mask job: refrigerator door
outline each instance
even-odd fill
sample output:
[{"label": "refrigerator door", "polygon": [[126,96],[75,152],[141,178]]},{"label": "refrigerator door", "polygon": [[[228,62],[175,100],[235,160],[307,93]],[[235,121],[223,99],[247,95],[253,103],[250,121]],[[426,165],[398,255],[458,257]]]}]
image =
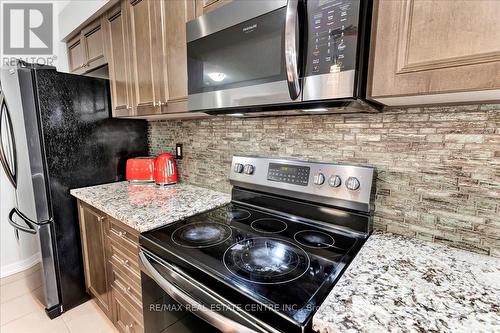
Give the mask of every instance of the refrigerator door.
[{"label": "refrigerator door", "polygon": [[124,180],[126,160],[131,157],[143,156],[147,154],[147,123],[144,121],[117,119],[110,118],[110,105],[109,82],[105,80],[63,73],[48,69],[34,69],[36,90],[48,184],[51,211],[54,222],[55,247],[59,265],[61,301],[65,311],[88,299],[85,286],[80,234],[76,200],[69,193],[70,189]]},{"label": "refrigerator door", "polygon": [[2,67],[0,77],[5,109],[4,114],[9,114],[4,119],[9,118],[12,141],[12,148],[15,152],[10,156],[15,172],[15,178],[17,207],[13,207],[9,215],[9,221],[16,230],[30,233],[37,234],[40,244],[40,250],[42,261],[43,284],[45,288],[43,301],[49,313],[58,312],[60,302],[56,269],[56,261],[53,250],[53,237],[50,212],[47,194],[46,179],[46,174],[43,161],[37,112],[34,96],[32,75],[30,69],[15,67]]}]

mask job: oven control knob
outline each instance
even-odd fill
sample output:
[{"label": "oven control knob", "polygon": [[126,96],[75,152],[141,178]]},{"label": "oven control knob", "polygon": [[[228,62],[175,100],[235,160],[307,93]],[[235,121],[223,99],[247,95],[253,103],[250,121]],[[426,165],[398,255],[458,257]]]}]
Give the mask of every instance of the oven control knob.
[{"label": "oven control knob", "polygon": [[244,169],[244,168],[243,164],[239,163],[236,163],[234,166],[233,172],[234,171],[236,173],[242,173]]},{"label": "oven control knob", "polygon": [[250,164],[245,164],[244,169],[244,173],[248,175],[249,175],[253,174],[254,170],[254,166]]},{"label": "oven control knob", "polygon": [[332,175],[329,179],[329,186],[334,187],[339,187],[341,184],[341,177],[337,175]]},{"label": "oven control knob", "polygon": [[314,175],[313,182],[316,185],[321,185],[325,182],[325,178],[324,174],[319,172]]},{"label": "oven control knob", "polygon": [[349,177],[346,182],[346,187],[350,190],[354,191],[359,189],[360,188],[360,184],[359,180],[355,177]]}]

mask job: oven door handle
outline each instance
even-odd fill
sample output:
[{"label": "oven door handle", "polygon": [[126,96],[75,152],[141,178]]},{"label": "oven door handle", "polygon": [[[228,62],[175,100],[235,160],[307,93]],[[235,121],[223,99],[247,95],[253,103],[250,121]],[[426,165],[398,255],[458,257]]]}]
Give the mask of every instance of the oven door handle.
[{"label": "oven door handle", "polygon": [[[193,309],[199,309],[193,312],[192,313],[209,323],[216,328],[225,333],[254,333],[279,332],[271,328],[269,329],[260,328],[252,329],[205,307],[202,303],[196,300],[192,297],[164,278],[153,266],[149,261],[148,257],[155,261],[167,270],[171,274],[175,274],[177,278],[180,278],[191,284],[199,290],[206,293],[207,292],[201,289],[193,283],[174,271],[169,267],[155,259],[150,255],[141,250],[139,254],[141,269],[155,281],[165,292],[182,305],[187,306]],[[255,327],[255,323],[259,321],[254,319],[254,322],[247,321],[250,326]],[[219,300],[221,305],[226,303],[225,301]],[[211,293],[210,297],[215,297]]]},{"label": "oven door handle", "polygon": [[286,12],[285,27],[285,59],[287,80],[289,92],[291,99],[294,100],[298,98],[301,91],[298,68],[297,32],[298,10],[299,0],[288,0]]}]

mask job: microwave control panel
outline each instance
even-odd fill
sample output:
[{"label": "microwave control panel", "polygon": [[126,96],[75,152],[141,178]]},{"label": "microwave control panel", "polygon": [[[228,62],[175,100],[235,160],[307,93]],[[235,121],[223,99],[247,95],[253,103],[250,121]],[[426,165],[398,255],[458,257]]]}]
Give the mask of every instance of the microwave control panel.
[{"label": "microwave control panel", "polygon": [[360,0],[311,0],[307,2],[308,24],[308,44],[307,53],[306,76],[318,75],[350,70],[355,68],[358,33],[359,12]]}]

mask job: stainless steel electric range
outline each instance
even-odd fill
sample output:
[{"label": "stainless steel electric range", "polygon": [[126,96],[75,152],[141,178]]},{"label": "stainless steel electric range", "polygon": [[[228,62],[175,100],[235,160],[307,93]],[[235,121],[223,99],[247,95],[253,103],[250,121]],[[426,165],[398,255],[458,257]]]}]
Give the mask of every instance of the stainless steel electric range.
[{"label": "stainless steel electric range", "polygon": [[374,185],[374,168],[368,167],[234,156],[231,169],[232,202],[227,205],[142,234],[140,238],[144,323],[146,332],[311,332],[311,319],[342,273],[372,231],[371,214],[371,202]]}]

